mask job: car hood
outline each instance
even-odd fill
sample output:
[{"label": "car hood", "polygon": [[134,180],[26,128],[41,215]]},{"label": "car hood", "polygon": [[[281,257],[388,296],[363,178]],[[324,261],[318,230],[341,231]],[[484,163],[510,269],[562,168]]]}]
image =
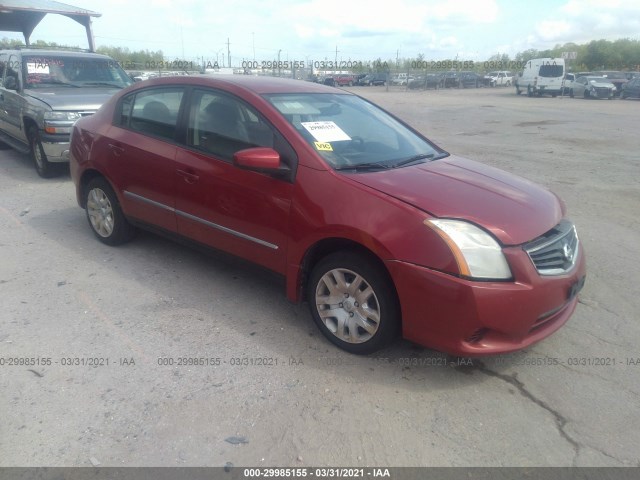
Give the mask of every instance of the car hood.
[{"label": "car hood", "polygon": [[436,217],[465,219],[481,226],[493,233],[503,245],[515,245],[527,242],[539,236],[557,225],[563,217],[564,209],[558,197],[548,190],[525,179],[471,160],[451,156],[443,159],[408,167],[376,172],[348,174],[349,178],[410,204]]},{"label": "car hood", "polygon": [[95,111],[112,96],[121,90],[117,88],[107,87],[77,88],[65,87],[42,90],[32,90],[34,89],[25,90],[25,94],[43,102],[50,106],[53,110],[74,111]]}]

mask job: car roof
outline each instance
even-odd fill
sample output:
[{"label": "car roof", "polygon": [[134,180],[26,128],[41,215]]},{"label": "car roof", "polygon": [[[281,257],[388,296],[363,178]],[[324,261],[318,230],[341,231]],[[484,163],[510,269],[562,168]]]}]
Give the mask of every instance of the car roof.
[{"label": "car roof", "polygon": [[238,87],[243,90],[258,94],[281,93],[327,93],[352,95],[351,93],[332,87],[308,81],[265,76],[206,74],[189,76],[173,76],[150,79],[134,84],[139,87],[157,85],[188,85],[227,88],[233,86]]},{"label": "car roof", "polygon": [[96,53],[72,50],[56,49],[47,50],[43,49],[1,49],[2,52],[18,52],[24,55],[56,56],[77,57],[86,58],[88,57],[93,58],[108,59],[108,56]]}]

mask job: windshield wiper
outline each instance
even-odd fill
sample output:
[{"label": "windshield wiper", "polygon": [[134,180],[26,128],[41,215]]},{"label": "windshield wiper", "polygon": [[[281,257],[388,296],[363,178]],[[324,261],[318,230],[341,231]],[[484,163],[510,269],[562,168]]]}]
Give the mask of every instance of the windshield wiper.
[{"label": "windshield wiper", "polygon": [[85,82],[84,81],[83,86],[89,85],[94,86],[108,86],[117,88],[121,89],[124,88],[123,86],[107,82]]},{"label": "windshield wiper", "polygon": [[434,160],[446,157],[449,154],[441,153],[437,155],[434,153],[429,154],[420,154],[401,161],[392,165],[391,168],[397,168],[411,164],[417,162],[425,160]]},{"label": "windshield wiper", "polygon": [[49,80],[45,81],[36,83],[36,85],[41,85],[45,84],[50,85],[61,85],[68,86],[76,88],[80,88],[79,85],[68,82],[66,82],[58,80]]},{"label": "windshield wiper", "polygon": [[352,165],[347,165],[336,167],[335,166],[335,170],[350,170],[361,171],[374,170],[389,169],[390,166],[382,163],[374,162],[370,162],[368,163],[364,163]]}]

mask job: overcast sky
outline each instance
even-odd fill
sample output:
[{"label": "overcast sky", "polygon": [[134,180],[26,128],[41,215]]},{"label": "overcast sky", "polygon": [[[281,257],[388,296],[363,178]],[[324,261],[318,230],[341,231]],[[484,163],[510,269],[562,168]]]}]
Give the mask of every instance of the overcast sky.
[{"label": "overcast sky", "polygon": [[[65,3],[102,13],[93,23],[96,45],[125,46],[133,50],[145,49],[160,50],[170,59],[223,61],[227,62],[227,39],[229,39],[233,67],[243,60],[275,60],[280,50],[280,60],[334,60],[337,52],[338,60],[362,60],[406,58],[424,54],[426,61],[457,57],[461,60],[483,60],[496,53],[514,54],[529,48],[543,49],[567,42],[583,43],[595,39],[605,38],[610,40],[626,37],[640,40],[640,0],[371,0],[282,0],[274,1],[252,0],[229,2],[201,0],[73,0]],[[64,17],[47,16],[34,32],[31,38],[87,47],[84,30],[80,25]],[[1,33],[8,38],[22,38],[19,34]]]}]

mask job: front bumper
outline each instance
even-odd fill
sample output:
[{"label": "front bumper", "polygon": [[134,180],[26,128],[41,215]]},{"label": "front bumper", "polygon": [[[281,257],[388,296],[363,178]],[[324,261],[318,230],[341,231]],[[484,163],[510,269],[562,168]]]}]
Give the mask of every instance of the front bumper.
[{"label": "front bumper", "polygon": [[555,276],[540,276],[525,251],[520,247],[508,247],[503,250],[516,280],[508,282],[480,282],[463,279],[413,264],[397,261],[386,262],[396,287],[401,305],[403,322],[403,336],[410,341],[454,355],[465,356],[477,356],[513,352],[529,346],[551,335],[566,323],[575,309],[577,302],[577,293],[584,283],[586,268],[582,244],[575,265],[567,274]]},{"label": "front bumper", "polygon": [[41,133],[41,144],[49,162],[58,163],[64,163],[69,162],[69,150],[70,146],[69,135],[53,135]]}]

